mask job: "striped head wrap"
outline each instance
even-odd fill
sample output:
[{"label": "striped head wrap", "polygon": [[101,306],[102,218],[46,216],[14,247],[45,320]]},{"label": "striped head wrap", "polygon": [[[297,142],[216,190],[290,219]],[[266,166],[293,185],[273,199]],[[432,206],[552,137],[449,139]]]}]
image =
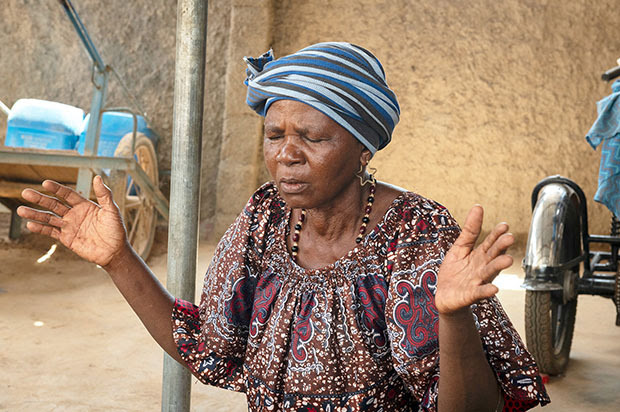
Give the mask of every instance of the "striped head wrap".
[{"label": "striped head wrap", "polygon": [[248,85],[246,103],[261,116],[265,116],[269,107],[274,101],[285,99],[300,101],[325,114],[349,132],[374,154],[390,142],[393,130],[399,119],[400,109],[396,96],[387,85],[382,65],[370,52],[358,46],[342,42],[327,42],[312,45],[290,55],[275,60],[271,50],[257,58],[244,57],[248,66],[245,84]]}]

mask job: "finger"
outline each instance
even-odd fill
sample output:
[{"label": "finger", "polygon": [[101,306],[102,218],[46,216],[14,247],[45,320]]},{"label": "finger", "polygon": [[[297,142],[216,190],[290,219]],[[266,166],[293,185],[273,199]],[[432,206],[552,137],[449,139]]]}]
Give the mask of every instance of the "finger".
[{"label": "finger", "polygon": [[478,287],[474,293],[473,300],[477,302],[481,300],[490,298],[499,292],[499,288],[495,285],[491,284],[485,284]]},{"label": "finger", "polygon": [[24,206],[20,206],[17,210],[18,215],[23,218],[36,222],[57,227],[63,227],[63,219],[51,212],[47,211],[43,211]]},{"label": "finger", "polygon": [[513,245],[515,240],[513,235],[510,233],[504,233],[497,239],[487,252],[487,254],[492,260],[496,257],[505,253],[509,247]]},{"label": "finger", "polygon": [[66,202],[69,206],[73,206],[88,200],[71,188],[60,184],[54,181],[50,180],[45,180],[42,184],[43,188],[56,196],[60,199]]},{"label": "finger", "polygon": [[481,230],[483,219],[483,208],[479,205],[475,205],[469,212],[467,216],[461,233],[453,245],[456,246],[455,254],[456,253],[458,257],[462,257],[470,253],[474,246]]},{"label": "finger", "polygon": [[60,235],[60,230],[54,227],[41,224],[41,223],[31,221],[26,224],[27,229],[33,233],[43,234],[44,235],[49,236],[57,240],[59,239]]},{"label": "finger", "polygon": [[112,193],[109,187],[105,185],[100,175],[96,175],[93,180],[93,188],[95,195],[100,206],[106,209],[116,208],[115,204],[112,197]]},{"label": "finger", "polygon": [[480,273],[482,277],[483,282],[487,283],[491,283],[500,272],[505,269],[509,267],[513,264],[513,257],[509,255],[500,255],[495,258],[486,265]]},{"label": "finger", "polygon": [[499,237],[508,231],[509,227],[507,223],[504,222],[497,224],[480,245],[481,249],[486,252],[490,249]]},{"label": "finger", "polygon": [[57,215],[62,217],[71,209],[57,199],[53,197],[45,195],[39,192],[32,189],[25,189],[22,193],[22,197],[29,202],[39,205],[51,211]]}]

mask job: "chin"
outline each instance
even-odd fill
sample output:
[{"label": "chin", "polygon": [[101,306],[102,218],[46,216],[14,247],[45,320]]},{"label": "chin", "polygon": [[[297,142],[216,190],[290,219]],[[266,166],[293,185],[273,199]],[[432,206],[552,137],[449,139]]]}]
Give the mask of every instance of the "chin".
[{"label": "chin", "polygon": [[308,208],[308,203],[306,199],[298,194],[289,194],[279,191],[280,196],[285,202],[287,206],[294,209],[301,208]]},{"label": "chin", "polygon": [[292,193],[288,193],[281,191],[278,187],[278,192],[280,196],[284,201],[289,208],[296,209],[309,209],[313,207],[314,203],[307,194]]}]

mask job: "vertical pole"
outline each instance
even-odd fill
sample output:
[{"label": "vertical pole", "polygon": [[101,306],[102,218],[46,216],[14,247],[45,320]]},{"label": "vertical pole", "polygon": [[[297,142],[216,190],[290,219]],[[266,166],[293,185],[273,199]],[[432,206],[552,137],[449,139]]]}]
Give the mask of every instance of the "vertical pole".
[{"label": "vertical pole", "polygon": [[[176,56],[173,125],[171,190],[168,249],[168,265],[167,288],[176,297],[193,301],[195,285],[198,232],[202,136],[202,121],[206,48],[207,0],[178,0],[177,11]],[[162,398],[162,410],[167,412],[188,411],[190,406],[191,377],[189,371],[165,354],[164,364]]]}]

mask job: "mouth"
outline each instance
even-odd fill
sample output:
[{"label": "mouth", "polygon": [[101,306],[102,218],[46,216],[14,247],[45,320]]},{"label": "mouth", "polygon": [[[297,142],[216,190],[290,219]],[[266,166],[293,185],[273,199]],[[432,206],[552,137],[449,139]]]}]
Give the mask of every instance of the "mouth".
[{"label": "mouth", "polygon": [[296,179],[291,179],[285,178],[280,180],[279,188],[283,192],[289,194],[295,194],[303,192],[308,186],[308,183],[300,181]]}]

